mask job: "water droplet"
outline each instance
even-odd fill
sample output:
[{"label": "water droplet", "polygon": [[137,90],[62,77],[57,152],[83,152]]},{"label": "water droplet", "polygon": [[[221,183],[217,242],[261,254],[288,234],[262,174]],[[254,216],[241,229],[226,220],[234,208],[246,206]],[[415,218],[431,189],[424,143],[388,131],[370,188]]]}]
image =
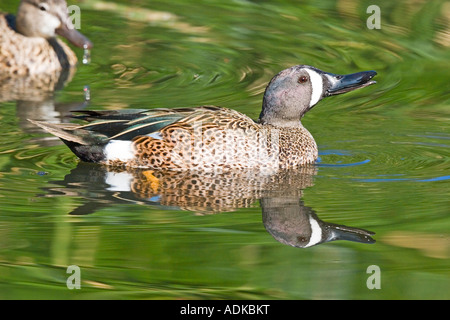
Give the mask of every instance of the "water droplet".
[{"label": "water droplet", "polygon": [[83,89],[85,101],[90,101],[91,97],[90,91],[90,87],[87,85],[85,85]]},{"label": "water droplet", "polygon": [[86,65],[90,63],[91,59],[90,49],[89,49],[87,44],[84,44],[84,51],[82,61],[82,63]]}]

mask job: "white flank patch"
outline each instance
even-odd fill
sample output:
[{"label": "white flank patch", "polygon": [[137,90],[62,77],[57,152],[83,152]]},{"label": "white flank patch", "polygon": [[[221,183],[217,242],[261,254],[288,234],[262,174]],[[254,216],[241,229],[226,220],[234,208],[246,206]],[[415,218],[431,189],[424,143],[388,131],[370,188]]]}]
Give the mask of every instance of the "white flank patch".
[{"label": "white flank patch", "polygon": [[310,216],[309,220],[311,228],[311,235],[310,240],[306,246],[304,247],[309,247],[314,245],[318,243],[322,240],[322,230],[319,225],[318,222],[311,217]]},{"label": "white flank patch", "polygon": [[135,155],[134,148],[131,141],[119,140],[111,140],[106,146],[104,152],[107,160],[119,160],[125,162],[134,159]]},{"label": "white flank patch", "polygon": [[321,98],[323,93],[323,81],[322,76],[313,70],[307,69],[306,70],[310,77],[312,89],[312,91],[310,103],[310,107],[314,106]]},{"label": "white flank patch", "polygon": [[105,179],[105,182],[111,186],[107,188],[107,190],[112,191],[131,191],[131,183],[133,179],[132,175],[126,172],[115,173],[113,172],[107,172]]}]

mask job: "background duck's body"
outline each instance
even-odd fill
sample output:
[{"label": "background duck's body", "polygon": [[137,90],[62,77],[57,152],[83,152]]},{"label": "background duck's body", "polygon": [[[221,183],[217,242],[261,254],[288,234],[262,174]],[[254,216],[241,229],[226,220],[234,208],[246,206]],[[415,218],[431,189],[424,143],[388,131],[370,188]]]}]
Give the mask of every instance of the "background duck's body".
[{"label": "background duck's body", "polygon": [[5,15],[0,15],[0,74],[6,74],[10,76],[29,76],[38,75],[44,73],[58,73],[63,69],[76,66],[77,62],[77,58],[74,52],[62,41],[55,38],[48,40],[41,37],[27,37],[19,33],[13,29],[15,18],[13,15]]},{"label": "background duck's body", "polygon": [[93,46],[89,40],[76,30],[70,20],[67,13],[67,3],[63,0],[22,0],[16,17],[10,14],[0,14],[0,78],[23,76],[33,76],[43,74],[58,74],[64,69],[74,67],[77,63],[77,58],[74,52],[62,41],[56,38],[57,34],[64,36],[76,46],[89,48]]}]

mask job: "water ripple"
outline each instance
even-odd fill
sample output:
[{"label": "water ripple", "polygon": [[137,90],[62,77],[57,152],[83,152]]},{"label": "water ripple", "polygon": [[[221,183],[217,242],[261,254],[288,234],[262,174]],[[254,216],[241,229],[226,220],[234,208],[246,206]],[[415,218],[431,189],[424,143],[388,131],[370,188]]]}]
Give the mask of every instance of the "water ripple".
[{"label": "water ripple", "polygon": [[374,147],[364,146],[362,151],[352,151],[336,149],[326,149],[320,152],[320,157],[317,164],[321,171],[321,176],[326,175],[332,176],[339,179],[349,179],[355,181],[368,183],[391,182],[407,181],[416,182],[435,182],[446,181],[450,179],[450,163],[447,144],[437,143],[438,141],[447,140],[449,137],[433,134],[427,135],[415,135],[416,141],[412,139],[408,141],[395,141],[379,146],[375,149]]},{"label": "water ripple", "polygon": [[450,175],[446,175],[448,176],[442,176],[433,178],[425,179],[404,178],[383,178],[357,179],[353,179],[354,181],[365,182],[386,182],[407,181],[424,182],[428,182],[441,181],[450,180]]}]

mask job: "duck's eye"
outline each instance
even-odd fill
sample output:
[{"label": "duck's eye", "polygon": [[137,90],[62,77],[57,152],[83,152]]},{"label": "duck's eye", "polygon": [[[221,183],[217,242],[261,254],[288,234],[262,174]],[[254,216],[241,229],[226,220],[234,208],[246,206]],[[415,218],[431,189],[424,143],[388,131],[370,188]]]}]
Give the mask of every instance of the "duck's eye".
[{"label": "duck's eye", "polygon": [[305,76],[300,76],[298,79],[298,83],[304,83],[308,81],[308,78]]},{"label": "duck's eye", "polygon": [[48,9],[48,5],[46,3],[43,3],[39,4],[38,8],[42,11],[47,11]]}]

